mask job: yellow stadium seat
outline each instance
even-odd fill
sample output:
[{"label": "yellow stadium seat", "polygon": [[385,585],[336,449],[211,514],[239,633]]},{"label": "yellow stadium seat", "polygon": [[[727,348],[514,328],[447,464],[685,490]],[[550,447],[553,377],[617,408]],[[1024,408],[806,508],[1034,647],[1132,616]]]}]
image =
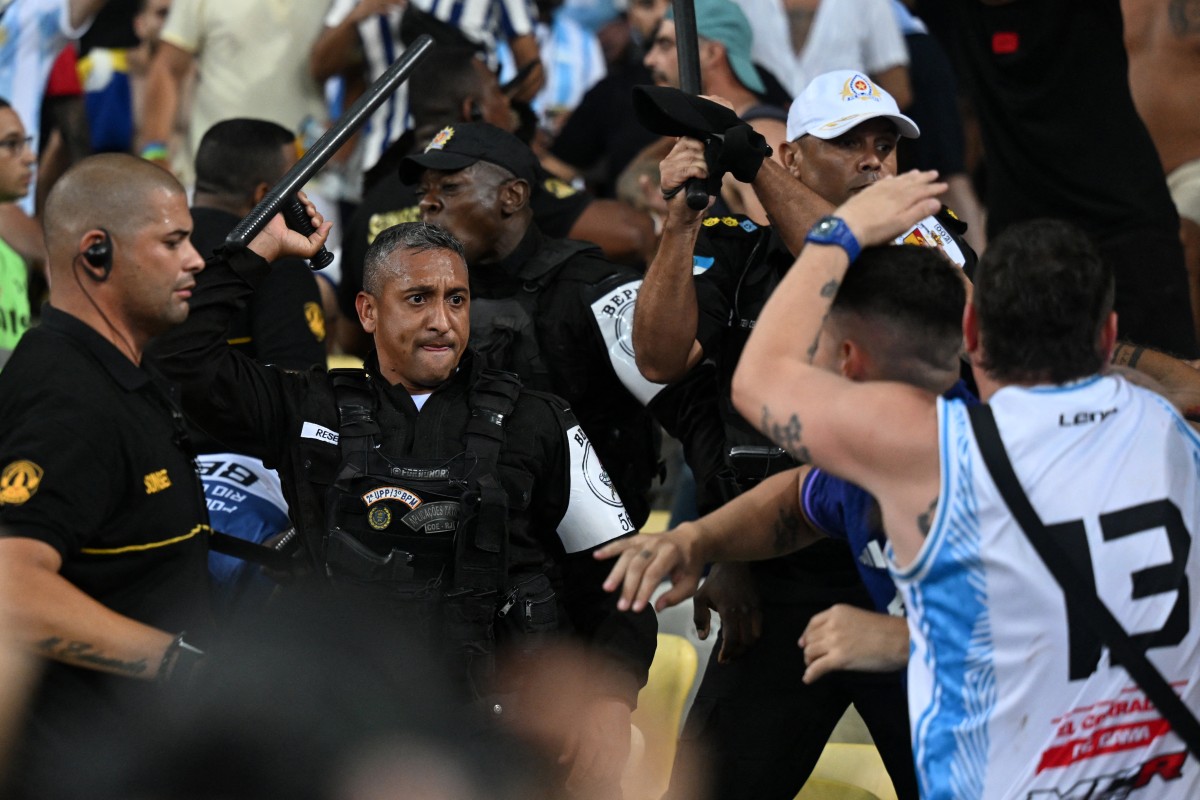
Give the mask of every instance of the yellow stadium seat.
[{"label": "yellow stadium seat", "polygon": [[797,796],[797,800],[882,800],[877,795],[863,788],[838,781],[816,778],[810,778]]},{"label": "yellow stadium seat", "polygon": [[881,757],[873,744],[830,743],[826,745],[814,769],[810,779],[797,796],[797,800],[896,800],[897,796]]},{"label": "yellow stadium seat", "polygon": [[634,747],[622,784],[625,800],[659,800],[668,787],[685,703],[698,670],[698,657],[694,645],[679,635],[659,633],[657,641],[657,650],[649,672],[648,682],[638,695],[638,707],[632,716],[635,744],[644,740],[644,747]]}]

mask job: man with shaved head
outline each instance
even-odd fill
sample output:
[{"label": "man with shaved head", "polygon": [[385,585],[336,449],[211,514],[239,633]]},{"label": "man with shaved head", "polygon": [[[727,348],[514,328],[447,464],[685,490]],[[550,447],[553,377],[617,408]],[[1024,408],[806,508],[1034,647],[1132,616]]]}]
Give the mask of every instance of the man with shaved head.
[{"label": "man with shaved head", "polygon": [[[206,561],[209,528],[205,507],[174,394],[142,352],[151,338],[186,319],[191,291],[204,264],[189,240],[192,224],[184,190],[168,172],[132,156],[109,154],[85,159],[68,171],[50,193],[44,211],[51,287],[41,324],[22,338],[0,378],[0,579],[17,641],[48,660],[19,753],[11,762],[17,785],[5,796],[50,797],[56,777],[67,764],[78,771],[98,734],[118,728],[157,693],[130,680],[162,681],[184,677],[203,655],[192,642],[203,643],[211,628]],[[310,242],[276,221],[250,247],[265,257],[305,252]]]}]

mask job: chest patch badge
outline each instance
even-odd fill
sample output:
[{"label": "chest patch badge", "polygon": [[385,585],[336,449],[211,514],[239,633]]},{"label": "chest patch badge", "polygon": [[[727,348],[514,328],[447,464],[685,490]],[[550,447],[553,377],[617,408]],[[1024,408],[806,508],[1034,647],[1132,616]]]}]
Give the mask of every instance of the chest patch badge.
[{"label": "chest patch badge", "polygon": [[372,529],[381,531],[386,529],[391,523],[392,518],[391,511],[385,506],[380,506],[369,509],[368,517],[368,523]]},{"label": "chest patch badge", "polygon": [[171,487],[172,483],[166,469],[160,469],[144,476],[144,483],[145,491],[147,495],[155,494]]},{"label": "chest patch badge", "polygon": [[414,531],[420,531],[423,526],[427,534],[454,531],[459,515],[459,504],[452,501],[441,501],[427,504],[406,514],[401,520]]},{"label": "chest patch badge", "polygon": [[0,505],[20,505],[28,501],[37,491],[44,473],[41,467],[33,462],[26,460],[18,460],[7,465],[0,474]]},{"label": "chest patch badge", "polygon": [[383,486],[367,492],[361,498],[368,507],[384,500],[391,500],[405,504],[411,509],[415,509],[423,503],[422,499],[411,491],[400,487],[388,486]]}]

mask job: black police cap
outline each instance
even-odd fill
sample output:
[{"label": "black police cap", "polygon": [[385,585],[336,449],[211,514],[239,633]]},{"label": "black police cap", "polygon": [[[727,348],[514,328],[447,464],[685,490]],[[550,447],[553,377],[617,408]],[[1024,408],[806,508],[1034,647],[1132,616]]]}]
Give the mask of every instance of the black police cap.
[{"label": "black police cap", "polygon": [[515,176],[528,182],[531,187],[536,185],[537,160],[531,149],[513,135],[488,123],[462,123],[444,127],[421,153],[405,157],[401,162],[399,172],[402,182],[411,185],[419,181],[421,174],[428,169],[446,172],[459,171],[482,160],[505,168]]}]

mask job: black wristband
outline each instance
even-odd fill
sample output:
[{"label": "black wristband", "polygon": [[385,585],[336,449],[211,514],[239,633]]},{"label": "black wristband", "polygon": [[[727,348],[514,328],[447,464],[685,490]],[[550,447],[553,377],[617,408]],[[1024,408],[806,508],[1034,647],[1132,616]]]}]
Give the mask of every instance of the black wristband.
[{"label": "black wristband", "polygon": [[686,185],[686,181],[670,190],[660,190],[664,199],[669,201],[681,192]]},{"label": "black wristband", "polygon": [[205,656],[204,652],[185,641],[186,632],[180,632],[171,642],[164,653],[155,679],[160,682],[174,682],[180,678],[186,679],[195,671],[196,667]]}]

